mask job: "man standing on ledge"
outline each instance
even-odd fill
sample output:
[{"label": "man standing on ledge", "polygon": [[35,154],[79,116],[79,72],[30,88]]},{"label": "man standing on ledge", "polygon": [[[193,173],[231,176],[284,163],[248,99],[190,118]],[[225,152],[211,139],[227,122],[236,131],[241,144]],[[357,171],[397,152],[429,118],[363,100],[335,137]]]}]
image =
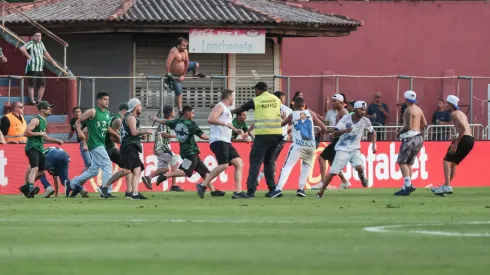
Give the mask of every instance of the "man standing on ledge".
[{"label": "man standing on ledge", "polygon": [[179,118],[181,115],[183,105],[182,100],[182,83],[184,79],[185,74],[192,71],[194,77],[200,77],[204,79],[205,75],[201,73],[198,73],[199,67],[199,63],[195,62],[190,62],[187,47],[188,49],[188,41],[181,37],[177,39],[175,47],[172,48],[169,53],[166,61],[167,75],[167,83],[172,90],[174,91],[175,95],[175,102],[178,108],[179,112]]},{"label": "man standing on ledge", "polygon": [[275,164],[274,153],[282,138],[281,114],[280,110],[282,102],[279,98],[269,93],[267,83],[260,82],[255,85],[255,91],[256,97],[243,105],[233,110],[232,114],[238,113],[252,109],[254,110],[255,138],[251,150],[249,159],[250,165],[247,181],[247,196],[253,199],[257,186],[257,180],[262,162],[264,165],[264,172],[269,191],[268,195],[276,189],[275,180]]}]

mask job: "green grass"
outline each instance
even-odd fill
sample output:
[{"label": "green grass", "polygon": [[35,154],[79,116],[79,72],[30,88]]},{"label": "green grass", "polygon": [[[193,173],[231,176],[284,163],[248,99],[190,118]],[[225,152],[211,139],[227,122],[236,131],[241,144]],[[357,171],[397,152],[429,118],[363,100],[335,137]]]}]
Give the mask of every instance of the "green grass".
[{"label": "green grass", "polygon": [[[226,197],[199,199],[195,192],[146,194],[151,198],[147,201],[132,201],[125,199],[119,193],[117,199],[103,200],[97,198],[81,199],[28,199],[18,196],[0,196],[0,274],[64,274],[197,274],[201,275],[304,274],[377,274],[445,274],[488,274],[490,267],[490,237],[471,237],[424,235],[410,232],[414,230],[424,230],[490,234],[490,224],[462,224],[461,221],[490,221],[490,188],[474,189],[455,189],[455,194],[443,198],[434,196],[429,190],[419,189],[409,197],[393,197],[394,190],[380,189],[341,190],[328,191],[324,200],[315,200],[313,191],[308,191],[309,197],[302,199],[289,192],[283,198],[265,199],[262,192],[254,200],[232,200],[229,193]],[[364,227],[401,224],[412,226],[397,228],[385,233],[363,231]],[[443,225],[416,225],[424,223],[442,223]]]}]

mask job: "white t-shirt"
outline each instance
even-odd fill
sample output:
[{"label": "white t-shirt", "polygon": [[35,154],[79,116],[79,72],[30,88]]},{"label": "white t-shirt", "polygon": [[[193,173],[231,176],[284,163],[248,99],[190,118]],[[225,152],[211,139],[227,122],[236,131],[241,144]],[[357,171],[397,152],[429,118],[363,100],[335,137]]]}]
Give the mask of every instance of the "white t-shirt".
[{"label": "white t-shirt", "polygon": [[338,111],[335,109],[330,109],[326,114],[326,121],[328,122],[328,126],[335,126],[337,123],[336,119],[338,114]]},{"label": "white t-shirt", "polygon": [[315,149],[316,147],[314,129],[314,125],[312,115],[308,110],[293,111],[292,118],[293,123],[292,128],[292,132],[293,146],[297,146],[305,148],[311,148]]},{"label": "white t-shirt", "polygon": [[[221,141],[229,143],[231,143],[232,131],[233,130],[225,126],[211,124],[210,129],[210,133],[209,137],[210,143],[214,142],[215,141]],[[229,109],[226,105],[221,102],[217,104],[221,104],[223,108],[223,112],[218,118],[218,120],[227,124],[232,122],[232,115]]]},{"label": "white t-shirt", "polygon": [[365,129],[372,133],[373,129],[371,122],[368,118],[362,117],[356,124],[352,120],[352,115],[346,115],[337,123],[336,128],[338,130],[342,130],[352,128],[352,131],[349,133],[345,133],[341,135],[338,142],[335,147],[335,151],[341,151],[350,152],[357,149],[360,149],[360,143]]},{"label": "white t-shirt", "polygon": [[[284,114],[286,118],[287,117],[294,112],[293,111],[293,110],[286,106],[287,105],[281,104],[280,110],[281,116],[281,118]],[[282,127],[284,140],[287,140],[287,135],[288,125]]]}]

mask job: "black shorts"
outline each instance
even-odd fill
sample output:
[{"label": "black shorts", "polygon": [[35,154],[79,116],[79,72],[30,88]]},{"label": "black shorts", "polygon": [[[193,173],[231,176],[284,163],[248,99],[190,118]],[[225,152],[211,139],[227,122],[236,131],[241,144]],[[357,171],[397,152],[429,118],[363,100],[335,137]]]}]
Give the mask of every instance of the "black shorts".
[{"label": "black shorts", "polygon": [[210,144],[210,148],[211,150],[215,155],[219,165],[225,164],[229,164],[232,160],[236,158],[240,158],[240,156],[236,150],[232,145],[232,144],[227,142],[221,141],[215,141]]},{"label": "black shorts", "polygon": [[35,168],[37,167],[39,172],[41,171],[45,171],[45,157],[43,153],[33,148],[32,148],[25,152],[25,153],[29,160],[29,164],[31,168]]},{"label": "black shorts", "polygon": [[339,138],[335,138],[322,152],[320,155],[322,158],[332,163],[333,163],[336,154],[335,147],[337,143],[339,140]]},{"label": "black shorts", "polygon": [[[468,155],[473,148],[474,144],[474,137],[466,135],[462,137],[462,138],[458,144],[456,152],[454,154],[450,154],[449,152],[449,148],[448,147],[447,153],[444,159],[446,161],[454,163],[458,165],[459,165],[464,158]],[[454,142],[453,140],[452,145]]]},{"label": "black shorts", "polygon": [[180,170],[184,171],[187,177],[192,177],[194,171],[195,171],[204,179],[206,175],[210,173],[210,172],[206,165],[205,165],[197,154],[193,154],[195,155],[185,156],[181,156],[183,161],[181,165],[179,167]]},{"label": "black shorts", "polygon": [[144,166],[139,156],[139,150],[137,146],[133,144],[129,144],[131,145],[121,146],[120,151],[120,156],[121,160],[119,166],[124,169],[132,171],[137,168],[140,167],[144,170]]},{"label": "black shorts", "polygon": [[36,77],[36,78],[28,78],[28,87],[37,87],[37,88],[41,87],[45,87],[46,82],[45,78],[37,78],[38,77],[44,77],[44,72],[42,71],[28,71],[25,76],[29,76]]},{"label": "black shorts", "polygon": [[404,164],[413,165],[416,157],[421,149],[423,145],[423,138],[419,133],[419,135],[402,139],[402,144],[401,142],[400,150],[398,155],[397,162],[399,164]]},{"label": "black shorts", "polygon": [[283,138],[278,145],[274,153],[274,161],[276,161],[283,149],[285,145],[285,141],[286,142]]},{"label": "black shorts", "polygon": [[116,148],[109,148],[111,149],[106,149],[108,155],[111,161],[115,164],[121,167],[121,155],[120,151]]}]

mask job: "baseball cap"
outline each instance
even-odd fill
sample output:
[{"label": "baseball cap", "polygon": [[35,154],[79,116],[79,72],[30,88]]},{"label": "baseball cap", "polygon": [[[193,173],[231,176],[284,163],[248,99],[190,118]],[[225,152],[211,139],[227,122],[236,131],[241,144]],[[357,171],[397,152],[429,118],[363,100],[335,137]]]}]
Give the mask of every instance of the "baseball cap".
[{"label": "baseball cap", "polygon": [[170,116],[173,111],[173,107],[169,105],[165,105],[163,109],[163,112],[164,118],[168,118]]},{"label": "baseball cap", "polygon": [[119,107],[119,111],[126,110],[130,109],[129,108],[128,104],[125,102],[124,102],[120,104]]},{"label": "baseball cap", "polygon": [[255,89],[262,91],[267,91],[268,89],[268,87],[266,83],[264,82],[259,82],[254,86],[254,90]]},{"label": "baseball cap", "polygon": [[365,101],[356,101],[354,104],[354,108],[356,109],[360,108],[362,109],[366,109],[367,107],[367,105]]},{"label": "baseball cap", "polygon": [[415,103],[417,102],[416,99],[416,93],[413,91],[409,91],[411,90],[404,92],[404,97],[407,101],[411,103]]},{"label": "baseball cap", "polygon": [[53,107],[54,105],[55,104],[50,104],[46,101],[40,101],[37,105],[38,110],[45,109],[47,109],[49,107]]},{"label": "baseball cap", "polygon": [[451,104],[452,104],[455,109],[459,109],[459,98],[453,95],[448,95],[446,99],[447,102]]},{"label": "baseball cap", "polygon": [[344,97],[340,94],[334,94],[332,97],[332,99],[335,99],[342,102],[344,101]]},{"label": "baseball cap", "polygon": [[134,110],[137,105],[141,105],[141,103],[139,99],[137,98],[133,98],[128,101],[128,107],[129,107],[128,111],[131,112]]}]

